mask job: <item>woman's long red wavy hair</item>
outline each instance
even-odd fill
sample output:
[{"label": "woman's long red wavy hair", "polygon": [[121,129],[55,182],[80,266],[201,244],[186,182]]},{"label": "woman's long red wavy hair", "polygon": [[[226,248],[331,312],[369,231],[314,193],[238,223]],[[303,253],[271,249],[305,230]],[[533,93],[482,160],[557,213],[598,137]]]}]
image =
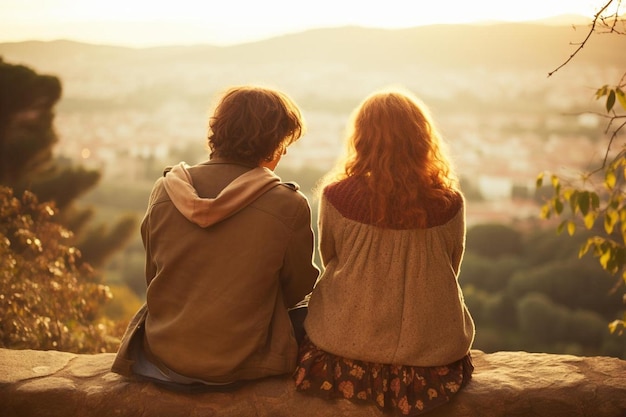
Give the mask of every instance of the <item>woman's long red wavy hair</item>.
[{"label": "woman's long red wavy hair", "polygon": [[453,196],[458,189],[458,181],[446,156],[443,142],[424,104],[410,92],[394,89],[377,92],[366,98],[354,111],[347,138],[349,153],[331,182],[351,177],[358,177],[364,180],[369,190],[370,206],[374,224],[392,224],[399,226],[414,224],[417,218],[423,227],[427,221],[426,204],[436,201],[445,207],[452,203]]}]

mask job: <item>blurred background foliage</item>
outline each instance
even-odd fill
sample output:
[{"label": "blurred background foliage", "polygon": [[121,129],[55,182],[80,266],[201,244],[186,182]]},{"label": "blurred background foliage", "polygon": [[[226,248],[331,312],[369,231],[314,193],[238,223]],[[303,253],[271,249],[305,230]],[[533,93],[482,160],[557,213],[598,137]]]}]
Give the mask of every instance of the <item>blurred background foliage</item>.
[{"label": "blurred background foliage", "polygon": [[574,239],[564,235],[557,235],[551,227],[534,230],[519,230],[514,227],[497,224],[482,224],[468,229],[466,255],[461,269],[460,280],[468,306],[476,322],[477,328],[475,348],[488,352],[507,350],[522,350],[534,352],[563,353],[590,356],[611,356],[626,358],[626,344],[623,337],[610,333],[607,323],[624,309],[621,292],[614,290],[614,278],[589,256],[578,259],[579,246],[586,237],[581,235]]},{"label": "blurred background foliage", "polygon": [[119,332],[114,322],[102,314],[102,308],[112,297],[110,289],[102,283],[89,264],[82,262],[80,251],[69,244],[73,233],[54,220],[56,209],[54,203],[40,203],[35,195],[29,191],[25,191],[20,198],[15,197],[10,188],[0,186],[0,296],[0,347],[21,348],[46,350],[51,349],[76,352],[106,352],[117,348],[118,340],[113,336]]},{"label": "blurred background foliage", "polygon": [[127,317],[105,316],[102,309],[112,298],[110,288],[104,284],[103,266],[115,252],[120,250],[127,244],[136,228],[136,215],[119,211],[112,227],[107,222],[93,223],[95,211],[92,207],[81,207],[76,203],[80,196],[97,186],[101,173],[77,165],[70,161],[55,157],[53,149],[58,140],[54,127],[54,108],[62,93],[61,82],[57,77],[39,74],[26,66],[7,63],[0,58],[0,335],[0,346],[13,348],[54,349],[76,352],[99,352],[115,350]]}]

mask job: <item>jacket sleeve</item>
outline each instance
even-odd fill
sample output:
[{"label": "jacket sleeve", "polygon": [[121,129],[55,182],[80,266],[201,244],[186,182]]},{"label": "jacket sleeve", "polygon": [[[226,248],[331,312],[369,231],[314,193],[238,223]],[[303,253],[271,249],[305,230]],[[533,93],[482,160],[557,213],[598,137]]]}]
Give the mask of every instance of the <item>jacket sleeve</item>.
[{"label": "jacket sleeve", "polygon": [[150,217],[155,200],[161,186],[161,178],[154,185],[149,198],[147,209],[140,226],[141,235],[145,253],[145,275],[146,285],[149,285],[151,281],[156,275],[156,266],[153,262],[150,241]]},{"label": "jacket sleeve", "polygon": [[130,321],[124,334],[112,365],[111,370],[114,372],[128,377],[133,376],[132,368],[134,361],[132,357],[133,343],[136,343],[138,339],[143,338],[143,329],[147,314],[147,305],[144,303]]},{"label": "jacket sleeve", "polygon": [[306,199],[303,195],[294,223],[291,238],[287,245],[285,257],[281,274],[281,279],[286,308],[290,308],[304,299],[304,297],[310,293],[319,274],[319,270],[315,264],[313,259],[314,249],[314,236],[311,225],[311,209]]}]

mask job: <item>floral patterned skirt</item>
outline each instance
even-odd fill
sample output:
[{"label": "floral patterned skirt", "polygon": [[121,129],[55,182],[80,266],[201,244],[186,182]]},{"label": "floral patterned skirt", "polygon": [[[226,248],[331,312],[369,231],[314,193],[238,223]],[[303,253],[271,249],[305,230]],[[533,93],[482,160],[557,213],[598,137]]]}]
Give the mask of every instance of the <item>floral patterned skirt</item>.
[{"label": "floral patterned skirt", "polygon": [[319,350],[306,335],[300,347],[299,362],[293,376],[298,391],[328,399],[345,398],[358,403],[374,403],[381,410],[397,416],[413,416],[421,414],[446,403],[470,380],[474,368],[469,354],[463,358],[446,366],[424,367],[381,364],[344,358]]}]

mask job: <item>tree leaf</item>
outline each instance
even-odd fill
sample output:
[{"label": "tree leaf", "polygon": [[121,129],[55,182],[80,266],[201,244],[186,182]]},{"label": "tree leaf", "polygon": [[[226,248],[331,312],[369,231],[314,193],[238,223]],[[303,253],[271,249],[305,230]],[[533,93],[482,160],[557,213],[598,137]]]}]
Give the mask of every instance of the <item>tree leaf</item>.
[{"label": "tree leaf", "polygon": [[610,333],[619,335],[619,336],[623,335],[624,331],[626,327],[626,321],[622,320],[615,320],[608,324],[608,326],[610,331]]},{"label": "tree leaf", "polygon": [[555,197],[553,201],[553,203],[554,209],[557,214],[561,214],[564,208],[563,203],[558,197]]},{"label": "tree leaf", "polygon": [[597,90],[595,94],[595,98],[598,99],[607,94],[608,86],[609,85],[603,85],[602,87]]},{"label": "tree leaf", "polygon": [[587,229],[591,229],[593,227],[596,217],[595,212],[588,212],[584,217],[584,222],[585,226]]},{"label": "tree leaf", "polygon": [[610,112],[612,109],[615,103],[616,97],[615,90],[610,90],[606,101],[606,108],[607,112]]},{"label": "tree leaf", "polygon": [[607,171],[605,177],[605,186],[606,184],[607,188],[612,189],[615,187],[616,181],[616,176],[614,172],[615,171]]},{"label": "tree leaf", "polygon": [[626,110],[626,94],[621,88],[617,87],[615,91],[616,91],[616,95],[619,103],[624,110]]},{"label": "tree leaf", "polygon": [[609,250],[605,250],[601,255],[599,258],[599,261],[601,265],[603,268],[604,269],[608,271],[608,265],[611,257],[611,253]]},{"label": "tree leaf", "polygon": [[578,195],[577,202],[581,212],[585,217],[589,212],[590,201],[589,192],[585,191]]},{"label": "tree leaf", "polygon": [[538,175],[536,179],[536,188],[538,189],[542,187],[543,183],[544,174],[543,172],[539,174]]},{"label": "tree leaf", "polygon": [[613,233],[614,227],[617,223],[619,216],[617,212],[613,210],[611,210],[606,212],[604,220],[604,227],[607,234],[609,234]]},{"label": "tree leaf", "polygon": [[571,236],[573,236],[575,232],[576,228],[576,226],[574,222],[570,221],[569,220],[567,226],[568,234]]},{"label": "tree leaf", "polygon": [[559,178],[555,175],[552,175],[551,178],[551,182],[553,187],[556,189],[560,186]]}]

